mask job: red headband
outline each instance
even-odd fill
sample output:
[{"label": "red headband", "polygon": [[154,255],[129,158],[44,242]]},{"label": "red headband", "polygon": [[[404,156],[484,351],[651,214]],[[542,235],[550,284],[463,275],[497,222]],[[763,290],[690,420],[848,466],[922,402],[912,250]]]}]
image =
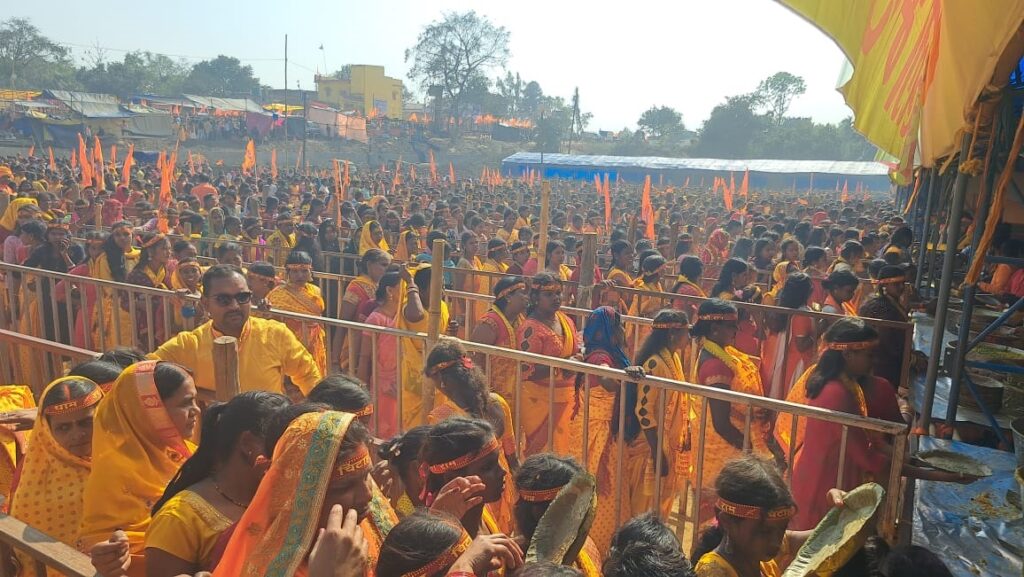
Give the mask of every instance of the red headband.
[{"label": "red headband", "polygon": [[869,341],[841,342],[827,343],[827,348],[830,350],[842,351],[847,350],[865,350],[873,348],[878,344],[878,340],[867,340]]},{"label": "red headband", "polygon": [[564,487],[565,486],[559,486],[548,489],[540,490],[531,490],[519,489],[518,492],[521,499],[528,502],[549,502],[555,499]]},{"label": "red headband", "polygon": [[709,314],[699,314],[697,318],[700,321],[738,321],[738,313],[711,313]]},{"label": "red headband", "polygon": [[480,460],[497,451],[501,447],[496,437],[492,438],[490,442],[477,451],[468,454],[450,461],[434,465],[428,467],[429,472],[435,474],[440,475],[448,472],[460,470]]},{"label": "red headband", "polygon": [[48,416],[63,415],[95,405],[102,399],[103,395],[102,389],[98,387],[83,397],[52,405],[44,408],[43,413]]},{"label": "red headband", "polygon": [[351,456],[343,462],[338,464],[332,474],[332,479],[337,479],[345,476],[351,473],[371,468],[372,460],[368,450],[365,445],[360,445],[359,449]]},{"label": "red headband", "polygon": [[738,504],[719,497],[716,503],[716,507],[719,511],[733,516],[747,519],[766,520],[786,520],[792,518],[796,512],[796,507],[790,506],[767,510],[761,507]]}]

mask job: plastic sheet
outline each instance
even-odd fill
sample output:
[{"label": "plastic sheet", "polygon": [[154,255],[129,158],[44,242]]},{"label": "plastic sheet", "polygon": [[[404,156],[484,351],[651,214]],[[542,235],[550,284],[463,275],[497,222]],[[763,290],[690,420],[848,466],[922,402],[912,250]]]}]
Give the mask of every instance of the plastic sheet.
[{"label": "plastic sheet", "polygon": [[1024,548],[1024,518],[1021,508],[1009,502],[1008,493],[1011,489],[1018,494],[1020,490],[1013,476],[1016,459],[1012,453],[923,436],[920,440],[920,451],[940,449],[957,451],[983,462],[993,470],[993,475],[968,485],[917,480],[913,518],[913,544],[925,547],[938,555],[956,577],[974,577],[980,575],[1022,575]]}]

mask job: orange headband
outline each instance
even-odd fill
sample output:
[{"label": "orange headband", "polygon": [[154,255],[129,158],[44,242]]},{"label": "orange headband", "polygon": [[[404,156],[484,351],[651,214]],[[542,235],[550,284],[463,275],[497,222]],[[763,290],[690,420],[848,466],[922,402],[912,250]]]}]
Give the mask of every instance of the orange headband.
[{"label": "orange headband", "polygon": [[898,276],[884,279],[878,279],[873,281],[873,283],[878,285],[893,284],[900,284],[906,282],[906,276]]},{"label": "orange headband", "polygon": [[677,330],[686,329],[690,328],[690,324],[683,322],[654,322],[651,326],[655,329],[660,329]]},{"label": "orange headband", "polygon": [[719,511],[733,516],[747,519],[766,520],[787,520],[793,517],[796,512],[796,507],[790,506],[767,510],[760,507],[738,504],[719,497],[716,503],[716,507]]},{"label": "orange headband", "polygon": [[90,407],[98,403],[103,398],[103,390],[98,386],[94,390],[82,397],[53,405],[44,408],[43,413],[48,416],[63,415],[86,408]]},{"label": "orange headband", "polygon": [[426,375],[432,377],[444,370],[460,364],[467,369],[471,369],[475,367],[472,361],[469,357],[460,357],[460,358],[442,362],[430,367],[425,371]]},{"label": "orange headband", "polygon": [[53,220],[48,223],[47,226],[48,229],[58,229],[69,230],[69,225],[61,221]]},{"label": "orange headband", "polygon": [[312,270],[312,264],[286,264],[285,267],[288,270]]},{"label": "orange headband", "polygon": [[560,292],[562,287],[560,283],[554,282],[549,282],[547,283],[535,284],[533,289],[539,292]]},{"label": "orange headband", "polygon": [[827,348],[830,350],[842,351],[847,350],[866,350],[874,347],[878,344],[878,340],[868,340],[870,341],[842,342],[827,343]]},{"label": "orange headband", "polygon": [[183,270],[187,268],[193,268],[201,270],[201,267],[199,263],[194,261],[190,261],[183,263],[179,263],[178,268],[179,271]]},{"label": "orange headband", "polygon": [[449,472],[460,470],[487,456],[501,448],[497,438],[492,438],[490,442],[477,451],[452,460],[447,462],[429,466],[428,468],[431,473],[439,475]]},{"label": "orange headband", "polygon": [[351,413],[357,417],[371,416],[374,412],[374,406],[371,404],[369,404],[355,412]]},{"label": "orange headband", "polygon": [[514,254],[518,254],[524,252],[529,252],[530,248],[525,245],[511,251]]},{"label": "orange headband", "polygon": [[164,234],[161,233],[156,235],[148,241],[142,244],[142,248],[148,248],[153,246],[166,238]]},{"label": "orange headband", "polygon": [[472,542],[468,534],[462,528],[462,535],[460,539],[438,557],[422,567],[413,571],[402,574],[402,577],[429,577],[451,566],[464,553],[468,550]]},{"label": "orange headband", "polygon": [[276,282],[277,278],[274,276],[266,275],[250,271],[248,274],[255,277],[264,279],[269,281]]},{"label": "orange headband", "polygon": [[368,450],[365,445],[360,445],[360,448],[350,457],[341,463],[337,465],[332,475],[332,479],[337,479],[345,476],[351,473],[367,469],[373,464]]},{"label": "orange headband", "polygon": [[506,297],[512,293],[518,290],[525,289],[526,287],[525,283],[516,283],[506,288],[500,292],[496,295],[495,300],[499,300]]},{"label": "orange headband", "polygon": [[518,492],[521,499],[528,502],[549,502],[555,499],[564,486],[559,486],[548,489],[538,490],[531,490],[519,489]]},{"label": "orange headband", "polygon": [[698,321],[738,321],[738,313],[712,313],[710,314],[698,314]]}]

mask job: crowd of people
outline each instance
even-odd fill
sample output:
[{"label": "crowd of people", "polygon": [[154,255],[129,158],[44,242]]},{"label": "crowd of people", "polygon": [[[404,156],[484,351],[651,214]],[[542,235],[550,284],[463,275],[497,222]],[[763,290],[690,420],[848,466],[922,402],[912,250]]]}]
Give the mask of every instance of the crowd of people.
[{"label": "crowd of people", "polygon": [[[894,440],[833,422],[790,415],[663,388],[648,376],[903,423],[913,418],[902,377],[906,357],[919,369],[921,356],[905,350],[902,330],[870,319],[907,322],[916,300],[908,285],[913,234],[889,203],[865,198],[842,204],[832,194],[754,191],[733,211],[703,189],[618,187],[607,216],[593,209],[595,190],[570,182],[554,182],[549,230],[539,229],[539,188],[531,179],[460,180],[408,173],[402,164],[337,180],[323,171],[234,171],[199,163],[160,176],[158,166],[106,171],[109,190],[88,181],[68,162],[18,156],[0,164],[0,191],[9,197],[0,221],[4,263],[69,275],[56,282],[7,269],[2,296],[19,332],[106,353],[75,366],[36,395],[25,386],[0,387],[7,459],[0,459],[0,490],[12,515],[88,555],[103,576],[252,575],[438,575],[778,576],[830,507],[842,507],[845,492],[869,481],[888,482]],[[872,539],[838,575],[949,575],[929,552]],[[206,404],[203,392],[216,390],[212,342],[221,335],[237,338],[239,395],[224,403]],[[679,496],[692,491],[700,503],[692,518],[698,547],[685,553],[668,519],[684,514]],[[901,475],[968,483],[972,478],[903,464]],[[483,354],[476,344],[543,355],[553,364]],[[166,290],[167,298],[145,299],[88,279]],[[426,333],[433,313],[445,335],[432,344],[390,329]],[[593,232],[600,245],[593,271],[583,271],[585,236]],[[991,283],[1012,295],[1015,271],[995,270]],[[310,316],[361,323],[366,329],[308,322]],[[9,560],[26,576],[36,571],[29,556]],[[614,378],[586,372],[586,365],[621,370]],[[433,274],[443,274],[441,303],[430,289]],[[647,201],[654,205],[649,223],[636,216]]]}]

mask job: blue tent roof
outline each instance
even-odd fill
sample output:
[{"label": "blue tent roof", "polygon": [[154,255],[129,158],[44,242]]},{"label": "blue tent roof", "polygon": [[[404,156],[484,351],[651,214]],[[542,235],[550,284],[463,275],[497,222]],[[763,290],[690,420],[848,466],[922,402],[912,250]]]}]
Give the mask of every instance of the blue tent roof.
[{"label": "blue tent roof", "polygon": [[[792,160],[757,159],[745,160],[651,157],[608,156],[552,154],[544,153],[543,165],[588,168],[612,168],[626,170],[672,171],[679,170],[698,170],[720,172],[741,172],[746,171],[779,174],[826,174],[852,176],[888,176],[889,167],[881,162],[847,161]],[[506,165],[541,165],[541,153],[520,152],[505,158],[502,162]]]}]

